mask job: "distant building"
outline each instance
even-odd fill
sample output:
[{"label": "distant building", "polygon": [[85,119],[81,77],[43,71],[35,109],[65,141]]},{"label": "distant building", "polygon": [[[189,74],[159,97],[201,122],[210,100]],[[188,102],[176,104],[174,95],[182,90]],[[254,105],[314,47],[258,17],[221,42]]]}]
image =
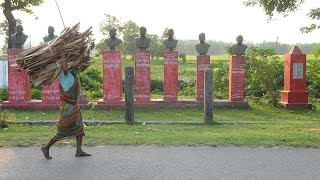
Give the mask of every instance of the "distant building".
[{"label": "distant building", "polygon": [[2,59],[1,57],[0,62],[0,88],[7,88],[8,86],[8,63],[7,59]]}]

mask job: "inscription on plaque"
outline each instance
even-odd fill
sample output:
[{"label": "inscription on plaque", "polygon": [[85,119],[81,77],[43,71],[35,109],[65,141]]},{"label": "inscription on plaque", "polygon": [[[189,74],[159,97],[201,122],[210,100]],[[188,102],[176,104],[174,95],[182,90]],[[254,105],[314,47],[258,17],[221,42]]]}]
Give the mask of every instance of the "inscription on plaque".
[{"label": "inscription on plaque", "polygon": [[303,63],[293,63],[293,79],[303,79],[303,71],[304,73],[303,68]]}]

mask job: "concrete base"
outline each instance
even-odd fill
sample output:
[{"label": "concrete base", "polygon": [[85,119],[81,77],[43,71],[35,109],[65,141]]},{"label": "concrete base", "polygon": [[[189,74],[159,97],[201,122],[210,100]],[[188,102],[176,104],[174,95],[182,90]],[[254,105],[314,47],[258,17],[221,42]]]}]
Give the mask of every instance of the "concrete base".
[{"label": "concrete base", "polygon": [[[41,102],[43,101],[39,100],[32,100],[25,103],[19,103],[6,101],[2,102],[2,104],[1,108],[4,109],[14,109],[35,110],[58,110],[59,108],[59,104],[46,104]],[[92,107],[92,103],[90,102],[86,102],[88,103],[79,103],[79,106],[82,108],[90,108]]]},{"label": "concrete base", "polygon": [[[137,108],[152,108],[150,109],[157,108],[176,108],[195,107],[199,107],[203,106],[203,102],[194,100],[188,100],[172,101],[168,102],[161,99],[154,99],[150,101],[135,101],[134,103],[134,107]],[[227,100],[213,100],[213,107],[216,108],[249,108],[249,107],[248,103],[244,101],[238,102],[234,102]],[[125,107],[125,101],[109,102],[103,101],[101,100],[97,102],[97,103],[94,107],[94,109],[124,109]]]},{"label": "concrete base", "polygon": [[280,102],[280,103],[284,108],[289,109],[312,109],[312,104],[306,103],[290,103]]}]

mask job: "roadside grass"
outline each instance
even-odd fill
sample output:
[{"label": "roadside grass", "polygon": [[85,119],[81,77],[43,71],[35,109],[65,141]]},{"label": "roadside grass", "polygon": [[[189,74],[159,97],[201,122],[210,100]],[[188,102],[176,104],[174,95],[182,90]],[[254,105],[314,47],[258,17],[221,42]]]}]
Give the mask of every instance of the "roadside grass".
[{"label": "roadside grass", "polygon": [[[250,102],[251,109],[214,109],[214,118],[217,123],[207,124],[190,124],[190,122],[203,122],[203,116],[202,108],[169,109],[140,109],[135,112],[136,119],[139,124],[132,125],[118,124],[113,124],[101,126],[87,126],[84,144],[88,146],[107,145],[171,145],[175,146],[186,145],[198,145],[214,146],[221,145],[252,146],[274,147],[275,146],[306,147],[320,148],[320,118],[319,103],[313,103],[319,109],[307,110],[291,110],[269,107]],[[11,125],[6,129],[0,129],[0,147],[17,146],[40,146],[45,144],[54,134],[55,130],[55,126],[39,126]],[[30,116],[28,120],[56,119],[59,111],[45,111],[45,115],[40,113],[44,111],[25,111],[11,110],[7,111],[10,121],[27,121],[23,116],[26,115]],[[83,110],[84,119],[89,120],[114,121],[119,120],[124,122],[124,111],[90,110]],[[72,139],[59,142],[57,146],[74,146],[76,142]],[[165,123],[155,124],[151,123],[150,121],[159,121]],[[164,122],[179,122],[184,121],[184,123],[170,124]]]}]

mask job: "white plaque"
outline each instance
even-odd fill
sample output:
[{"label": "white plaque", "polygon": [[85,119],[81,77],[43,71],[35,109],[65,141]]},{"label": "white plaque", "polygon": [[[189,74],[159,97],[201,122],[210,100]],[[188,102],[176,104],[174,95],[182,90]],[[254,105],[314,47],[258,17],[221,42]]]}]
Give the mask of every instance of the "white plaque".
[{"label": "white plaque", "polygon": [[303,67],[303,63],[293,63],[293,79],[303,79],[303,73],[304,75]]}]

